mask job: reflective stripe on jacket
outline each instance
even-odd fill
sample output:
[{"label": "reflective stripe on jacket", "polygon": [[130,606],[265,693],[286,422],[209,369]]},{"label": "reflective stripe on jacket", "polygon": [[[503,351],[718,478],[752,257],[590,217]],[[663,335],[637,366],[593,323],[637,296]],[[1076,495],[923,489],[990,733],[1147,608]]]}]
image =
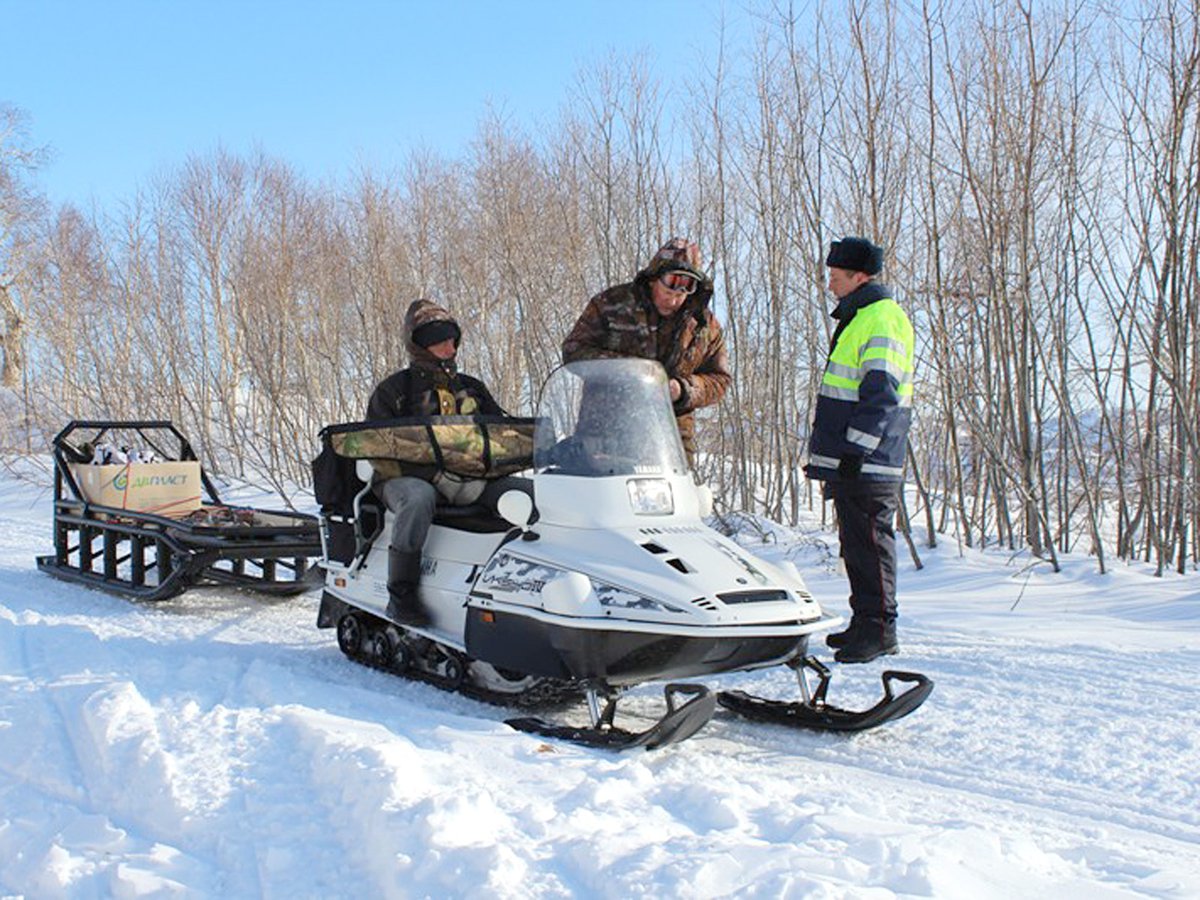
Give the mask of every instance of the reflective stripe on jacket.
[{"label": "reflective stripe on jacket", "polygon": [[913,386],[914,337],[911,322],[885,286],[870,282],[842,299],[833,314],[839,321],[819,391],[809,447],[809,477],[825,480],[838,480],[837,466],[845,454],[864,457],[860,477],[865,480],[902,481],[908,428],[910,424]]}]

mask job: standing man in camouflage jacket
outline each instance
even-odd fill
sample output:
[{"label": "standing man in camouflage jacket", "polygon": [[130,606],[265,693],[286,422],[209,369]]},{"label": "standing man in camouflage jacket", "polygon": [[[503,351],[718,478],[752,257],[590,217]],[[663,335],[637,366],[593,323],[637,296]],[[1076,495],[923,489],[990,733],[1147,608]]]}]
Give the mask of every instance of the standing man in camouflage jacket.
[{"label": "standing man in camouflage jacket", "polygon": [[703,271],[698,245],[681,238],[673,238],[661,247],[633,281],[608,288],[591,299],[561,347],[564,362],[601,358],[631,357],[658,360],[666,370],[678,427],[689,464],[694,468],[696,448],[694,410],[718,403],[732,381],[721,327],[714,313],[708,308],[713,292],[713,282]]}]

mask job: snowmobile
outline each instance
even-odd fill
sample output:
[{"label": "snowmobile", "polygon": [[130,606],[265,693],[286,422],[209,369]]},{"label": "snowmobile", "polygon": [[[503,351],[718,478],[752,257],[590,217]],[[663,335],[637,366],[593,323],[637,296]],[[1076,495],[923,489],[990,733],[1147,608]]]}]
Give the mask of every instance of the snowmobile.
[{"label": "snowmobile", "polygon": [[[751,718],[803,727],[853,731],[895,720],[915,710],[933,690],[931,680],[910,672],[884,672],[885,697],[867,711],[846,711],[825,702],[830,671],[807,652],[809,639],[841,624],[841,617],[824,613],[791,562],[770,565],[704,523],[712,507],[711,490],[697,484],[686,462],[669,398],[666,373],[657,362],[614,358],[577,362],[558,368],[547,378],[535,418],[445,417],[332,425],[321,431],[323,451],[314,463],[326,573],[317,626],[335,629],[341,652],[356,661],[512,707],[532,709],[586,698],[590,725],[559,724],[536,715],[511,718],[507,723],[519,730],[594,746],[654,748],[685,739],[709,722],[718,705]],[[439,506],[423,550],[419,595],[431,622],[416,628],[388,620],[387,547],[391,516],[373,495],[373,470],[397,460],[401,466],[434,462],[448,477],[479,478],[532,470],[530,491],[508,490],[493,509]],[[688,679],[779,665],[795,670],[802,699],[788,702],[712,690]],[[665,714],[643,731],[617,725],[616,702],[628,688],[647,682],[664,683]]]}]

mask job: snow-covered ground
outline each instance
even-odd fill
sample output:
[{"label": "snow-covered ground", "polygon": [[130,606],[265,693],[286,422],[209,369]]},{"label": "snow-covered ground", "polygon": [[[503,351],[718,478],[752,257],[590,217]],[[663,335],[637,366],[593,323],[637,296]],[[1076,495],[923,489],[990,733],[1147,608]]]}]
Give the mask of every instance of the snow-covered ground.
[{"label": "snow-covered ground", "polygon": [[[1126,567],[1100,577],[1092,560],[1072,557],[1058,576],[1001,553],[959,553],[953,542],[923,552],[926,569],[901,568],[902,653],[886,666],[925,672],[938,684],[928,703],[909,718],[856,737],[799,732],[719,716],[689,742],[654,752],[609,753],[518,734],[502,723],[511,712],[356,666],[340,655],[331,632],[315,629],[317,595],[275,601],[221,588],[194,591],[163,605],[143,606],[38,574],[33,557],[50,549],[49,493],[4,478],[0,503],[0,897],[58,897],[873,897],[1011,898],[1200,897],[1200,576],[1156,578]],[[829,536],[814,529],[761,548],[763,556],[793,558],[825,605],[844,613],[845,579],[827,567]],[[875,701],[883,664],[838,668],[830,699],[850,707]],[[718,684],[791,699],[795,682],[782,670],[726,677]],[[633,699],[648,710],[659,689],[645,686]]]}]

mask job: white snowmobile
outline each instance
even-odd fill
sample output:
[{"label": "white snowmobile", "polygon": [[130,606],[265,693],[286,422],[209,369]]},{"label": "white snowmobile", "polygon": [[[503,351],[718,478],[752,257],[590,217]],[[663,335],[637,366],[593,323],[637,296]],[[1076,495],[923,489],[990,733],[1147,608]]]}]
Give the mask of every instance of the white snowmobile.
[{"label": "white snowmobile", "polygon": [[[322,430],[324,449],[314,466],[327,577],[317,625],[336,628],[339,647],[352,659],[502,704],[526,708],[586,696],[590,726],[558,725],[534,716],[508,720],[517,729],[592,745],[652,748],[685,739],[705,724],[720,705],[753,718],[807,727],[859,731],[908,714],[925,700],[933,685],[924,675],[884,672],[885,697],[869,710],[852,713],[826,704],[829,670],[806,652],[809,637],[840,625],[841,618],[823,613],[792,564],[769,565],[705,524],[712,492],[697,486],[685,461],[662,367],[651,361],[619,359],[578,362],[559,368],[547,379],[537,418],[457,417],[335,425]],[[532,495],[516,489],[502,495],[496,511],[467,507],[439,508],[423,551],[420,598],[432,621],[421,628],[388,621],[387,548],[391,520],[371,491],[372,462],[435,463],[451,477],[494,476],[532,467]],[[796,671],[802,699],[776,702],[734,691],[715,695],[704,685],[675,681],[782,664]],[[645,682],[665,682],[666,713],[649,729],[633,733],[615,724],[617,699],[626,688]],[[894,682],[912,683],[902,694],[893,691]]]}]

